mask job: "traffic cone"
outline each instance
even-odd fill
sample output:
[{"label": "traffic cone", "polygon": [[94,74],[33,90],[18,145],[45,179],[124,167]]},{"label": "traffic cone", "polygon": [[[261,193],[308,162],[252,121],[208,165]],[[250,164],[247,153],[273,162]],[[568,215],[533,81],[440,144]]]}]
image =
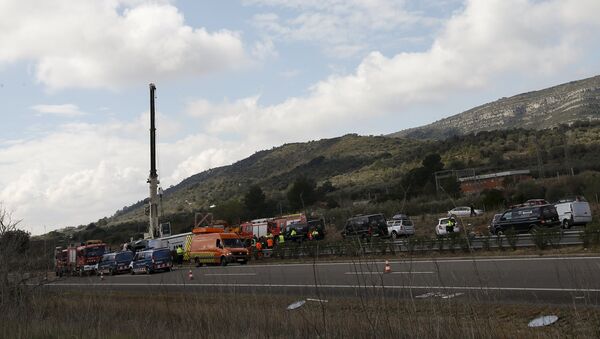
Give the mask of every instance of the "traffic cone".
[{"label": "traffic cone", "polygon": [[190,269],[188,273],[188,276],[189,280],[193,280],[194,279],[193,277],[193,273],[191,269]]},{"label": "traffic cone", "polygon": [[103,272],[101,272],[100,275],[100,280],[103,281],[104,279]]},{"label": "traffic cone", "polygon": [[384,273],[390,273],[392,272],[390,264],[388,260],[386,260],[385,263]]}]

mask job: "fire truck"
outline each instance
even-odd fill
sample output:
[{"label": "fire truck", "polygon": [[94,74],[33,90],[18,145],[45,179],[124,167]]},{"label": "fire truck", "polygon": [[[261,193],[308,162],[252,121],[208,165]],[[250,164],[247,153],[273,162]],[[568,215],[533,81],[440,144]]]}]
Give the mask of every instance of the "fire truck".
[{"label": "fire truck", "polygon": [[85,274],[91,274],[95,269],[96,265],[100,260],[107,249],[107,245],[103,242],[99,240],[89,240],[78,245],[71,245],[64,249],[61,247],[57,247],[55,251],[55,271],[57,276],[61,276],[67,274],[83,276]]},{"label": "fire truck", "polygon": [[240,237],[244,239],[254,237],[259,238],[265,236],[270,233],[274,236],[278,236],[281,232],[285,232],[287,226],[297,223],[306,223],[307,221],[305,214],[301,213],[286,215],[280,217],[257,219],[241,224],[240,227],[241,231],[239,233]]}]

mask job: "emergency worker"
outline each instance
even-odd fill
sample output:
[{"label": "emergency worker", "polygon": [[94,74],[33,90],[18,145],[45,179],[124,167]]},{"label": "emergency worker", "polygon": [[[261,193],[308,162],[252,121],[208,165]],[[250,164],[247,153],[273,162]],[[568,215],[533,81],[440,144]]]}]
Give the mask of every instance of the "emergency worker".
[{"label": "emergency worker", "polygon": [[455,222],[454,218],[450,218],[448,221],[446,228],[447,234],[449,234],[453,232],[454,230]]},{"label": "emergency worker", "polygon": [[177,254],[177,263],[180,265],[182,265],[183,261],[184,251],[182,245],[179,245],[176,250]]}]

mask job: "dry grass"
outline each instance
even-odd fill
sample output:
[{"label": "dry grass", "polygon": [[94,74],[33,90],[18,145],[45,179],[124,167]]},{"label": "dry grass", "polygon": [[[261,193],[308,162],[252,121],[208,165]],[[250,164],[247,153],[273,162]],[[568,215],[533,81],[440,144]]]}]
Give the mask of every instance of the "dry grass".
[{"label": "dry grass", "polygon": [[[367,297],[330,298],[328,304],[310,303],[295,311],[287,311],[286,306],[299,298],[289,295],[241,294],[233,292],[221,294],[199,293],[152,292],[145,290],[134,292],[73,292],[61,294],[40,290],[31,294],[28,300],[0,315],[0,337],[7,338],[202,338],[210,337],[275,338],[291,337],[368,338],[505,338],[599,337],[600,309],[590,307],[531,305],[501,305],[461,299],[420,299],[406,300],[387,298],[382,295],[373,295]],[[526,324],[533,318],[542,314],[556,314],[561,318],[555,325],[531,330]]]}]

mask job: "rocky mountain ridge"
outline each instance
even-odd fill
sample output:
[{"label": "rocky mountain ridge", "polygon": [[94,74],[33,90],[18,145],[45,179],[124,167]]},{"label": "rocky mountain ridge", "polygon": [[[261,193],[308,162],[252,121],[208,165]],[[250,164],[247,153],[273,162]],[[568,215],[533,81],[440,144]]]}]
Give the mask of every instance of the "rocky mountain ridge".
[{"label": "rocky mountain ridge", "polygon": [[541,129],[552,128],[562,124],[569,124],[575,121],[600,119],[600,76],[594,77],[567,83],[541,90],[519,94],[508,98],[502,98],[496,101],[479,106],[461,113],[435,122],[427,125],[400,131],[389,136],[396,137],[406,137],[418,139],[443,139],[455,135],[462,135],[484,131],[518,128],[531,129]]}]

